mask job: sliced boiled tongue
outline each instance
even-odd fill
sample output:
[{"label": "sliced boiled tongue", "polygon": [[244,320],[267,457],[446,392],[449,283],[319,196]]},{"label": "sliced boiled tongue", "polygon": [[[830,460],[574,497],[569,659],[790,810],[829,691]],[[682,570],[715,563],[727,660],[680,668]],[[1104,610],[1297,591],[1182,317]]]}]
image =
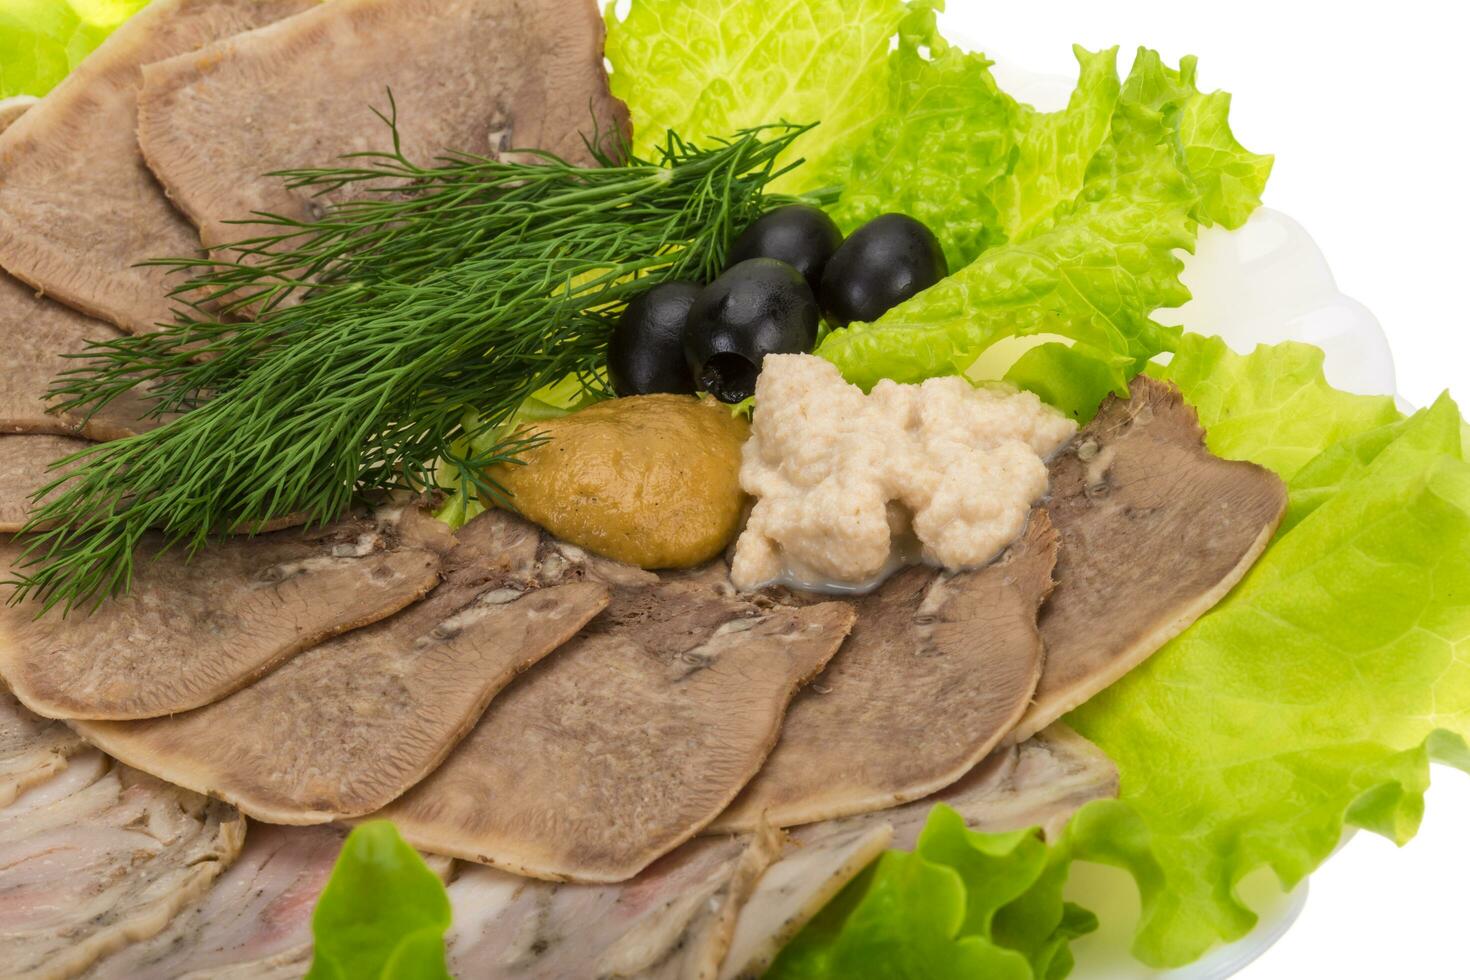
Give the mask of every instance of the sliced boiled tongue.
[{"label": "sliced boiled tongue", "polygon": [[[487,705],[518,674],[568,640],[607,605],[607,588],[595,582],[573,581],[544,587],[514,577],[470,544],[449,552],[444,580],[426,599],[391,617],[310,647],[248,686],[208,706],[177,715],[127,722],[73,721],[74,728],[107,753],[179,785],[229,801],[251,816],[276,823],[311,824],[362,816],[382,808],[434,769],[476,722]],[[483,527],[520,522],[504,512],[492,511],[479,518],[469,536],[483,535]]]},{"label": "sliced boiled tongue", "polygon": [[[394,527],[363,518],[349,518],[321,529],[285,531],[213,542],[191,557],[179,548],[163,551],[159,537],[145,543],[137,557],[131,593],[91,610],[79,609],[64,617],[58,609],[39,617],[34,603],[0,605],[0,676],[25,705],[43,716],[70,719],[137,719],[173,714],[218,701],[322,640],[393,614],[426,594],[438,582],[441,557],[433,548],[406,538]],[[0,543],[0,558],[8,571],[21,557],[25,540]],[[0,436],[0,453],[15,442],[56,437]]]},{"label": "sliced boiled tongue", "polygon": [[[52,469],[53,464],[88,447],[91,443],[70,437],[50,435],[10,434],[0,436],[0,533],[14,533],[26,526],[36,502],[34,495],[64,474],[65,469]],[[54,492],[45,499],[55,496]]]},{"label": "sliced boiled tongue", "polygon": [[[138,91],[144,82],[141,67],[315,6],[313,0],[157,0],[126,22],[67,78],[0,135],[0,159],[4,159],[4,180],[0,182],[0,266],[47,296],[134,333],[150,331],[173,317],[167,293],[174,283],[164,268],[138,266],[150,258],[195,256],[200,252],[197,232],[173,206],[146,167],[136,137]],[[258,127],[234,125],[241,133]]]},{"label": "sliced boiled tongue", "polygon": [[5,338],[0,350],[0,432],[74,435],[99,441],[122,438],[156,426],[159,420],[146,417],[151,406],[146,398],[129,392],[88,414],[61,411],[45,397],[57,376],[84,363],[75,358],[87,350],[89,342],[106,342],[122,336],[115,327],[83,315],[38,293],[34,289],[0,271],[0,336]]},{"label": "sliced boiled tongue", "polygon": [[736,594],[722,562],[693,573],[653,575],[552,546],[540,563],[555,576],[580,575],[608,582],[613,596],[606,612],[564,648],[529,671],[504,694],[439,770],[383,812],[414,845],[538,878],[605,883],[627,879],[696,833],[723,810],[760,767],[776,741],[787,704],[800,685],[818,673],[837,650],[853,623],[847,603],[831,602],[797,608]]},{"label": "sliced boiled tongue", "polygon": [[1020,539],[992,564],[977,570],[942,574],[924,566],[897,573],[872,594],[856,600],[857,622],[850,637],[820,677],[791,703],[778,744],[767,763],[730,809],[711,826],[710,831],[752,830],[763,818],[784,827],[887,808],[935,793],[967,773],[1007,735],[1026,710],[1042,670],[1043,650],[1036,615],[1051,587],[1058,542],[1045,510],[1037,509]]},{"label": "sliced boiled tongue", "polygon": [[[541,149],[577,164],[594,164],[589,141],[605,139],[602,149],[615,151],[628,132],[628,110],[610,94],[603,59],[603,24],[598,5],[588,0],[525,0],[336,0],[264,29],[220,42],[197,56],[182,56],[148,66],[139,107],[138,140],[151,169],[211,248],[253,237],[261,228],[236,222],[257,212],[309,220],[350,191],[321,194],[314,188],[292,189],[269,173],[296,168],[331,166],[346,154],[393,149],[394,138],[376,112],[387,112],[390,92],[396,109],[400,146],[405,157],[425,167],[447,152],[492,156],[508,150]],[[241,118],[256,120],[257,126],[240,126]]]},{"label": "sliced boiled tongue", "polygon": [[1274,473],[1253,463],[1221,459],[1208,450],[1196,415],[1175,386],[1140,375],[1132,382],[1130,399],[1109,396],[1094,419],[1052,460],[1048,508],[1061,539],[1055,575],[1057,583],[1039,619],[1047,659],[1033,705],[1011,736],[1015,742],[1029,737],[1126,674],[1224,598],[1261,555],[1277,529],[1286,507],[1286,487]]}]

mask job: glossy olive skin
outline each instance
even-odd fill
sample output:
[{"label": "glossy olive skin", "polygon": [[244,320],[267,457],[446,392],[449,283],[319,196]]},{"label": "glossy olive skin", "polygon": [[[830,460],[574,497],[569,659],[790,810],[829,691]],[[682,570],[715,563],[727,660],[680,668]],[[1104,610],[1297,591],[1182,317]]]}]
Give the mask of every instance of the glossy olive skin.
[{"label": "glossy olive skin", "polygon": [[889,213],[878,216],[855,230],[838,249],[825,268],[819,292],[823,310],[832,321],[841,326],[854,322],[872,322],[898,304],[936,283],[948,275],[948,267],[940,242],[927,226],[905,214]]},{"label": "glossy olive skin", "polygon": [[675,279],[653,287],[629,302],[609,338],[607,367],[609,382],[618,396],[657,394],[694,394],[695,388],[683,350],[683,335],[689,312],[702,287],[695,283]]},{"label": "glossy olive skin", "polygon": [[796,268],[807,281],[814,293],[818,290],[824,268],[842,242],[843,236],[835,222],[821,209],[804,205],[787,205],[770,211],[751,224],[737,237],[730,250],[727,266],[733,266],[748,259],[762,257],[784,261]]},{"label": "glossy olive skin", "polygon": [[815,296],[800,273],[790,264],[770,258],[755,258],[734,265],[701,291],[690,310],[684,337],[684,352],[697,389],[708,392],[725,403],[739,403],[752,395],[761,364],[768,353],[809,353],[815,344],[820,316]]}]

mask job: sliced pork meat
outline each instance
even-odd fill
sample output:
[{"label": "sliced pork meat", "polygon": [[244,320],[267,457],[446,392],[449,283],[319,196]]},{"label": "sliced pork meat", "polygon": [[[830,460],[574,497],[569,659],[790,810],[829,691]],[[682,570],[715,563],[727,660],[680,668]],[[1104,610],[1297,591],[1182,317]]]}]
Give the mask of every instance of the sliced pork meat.
[{"label": "sliced pork meat", "polygon": [[25,794],[0,813],[0,933],[6,977],[57,978],[74,976],[106,953],[161,932],[177,912],[198,898],[239,853],[245,833],[244,818],[227,805],[172,787],[122,766],[100,764],[80,764]]},{"label": "sliced pork meat", "polygon": [[[511,148],[547,150],[578,163],[593,162],[584,140],[614,145],[629,132],[626,108],[610,95],[603,60],[603,23],[594,0],[336,0],[298,17],[147,68],[139,119],[139,140],[150,165],[177,204],[199,225],[205,245],[213,247],[250,237],[255,229],[227,223],[261,211],[306,220],[336,198],[289,190],[281,179],[261,176],[272,171],[332,164],[345,153],[392,149],[390,132],[373,110],[386,111],[391,90],[405,156],[425,165],[447,151],[491,156]],[[239,126],[241,118],[259,120],[259,126]]]},{"label": "sliced pork meat", "polygon": [[253,823],[239,857],[201,899],[176,916],[158,935],[130,945],[98,961],[84,976],[92,980],[128,980],[236,975],[253,977],[288,965],[297,968],[294,977],[305,973],[311,958],[310,918],[314,905],[331,872],[343,840],[343,831],[328,827],[282,827]]},{"label": "sliced pork meat", "polygon": [[[53,470],[53,464],[92,445],[82,440],[61,436],[0,434],[0,532],[13,533],[25,527],[35,503],[32,496],[66,472],[66,468]],[[50,500],[54,493],[44,499]]]},{"label": "sliced pork meat", "polygon": [[1034,703],[1012,737],[1020,741],[1059,718],[1131,670],[1211,608],[1232,589],[1264,551],[1285,512],[1286,490],[1278,476],[1255,464],[1221,459],[1208,452],[1197,417],[1174,386],[1142,376],[1132,382],[1130,399],[1108,398],[1095,418],[1052,460],[1049,510],[1062,541],[1055,576],[1058,583],[1041,615],[1041,632],[1048,654]]},{"label": "sliced pork meat", "polygon": [[932,794],[967,773],[1009,733],[1026,709],[1042,670],[1043,650],[1037,626],[1037,611],[1051,588],[1058,541],[1044,510],[1036,511],[1021,539],[989,567],[956,574],[940,574],[923,566],[903,570],[856,604],[858,617],[850,639],[819,678],[791,704],[776,750],[732,807],[711,826],[717,830],[751,829],[764,817],[783,827],[881,809]]},{"label": "sliced pork meat", "polygon": [[[688,842],[625,883],[596,885],[558,884],[528,880],[489,868],[464,866],[449,891],[455,914],[449,937],[450,966],[454,975],[492,980],[551,980],[562,977],[711,978],[707,950],[728,947],[719,977],[756,976],[821,907],[888,846],[911,848],[935,801],[955,807],[973,829],[995,831],[1038,825],[1056,829],[1080,804],[1116,793],[1117,772],[1101,751],[1058,725],[1021,746],[1002,749],[941,795],[892,810],[804,826],[751,890],[728,887],[740,879],[741,870],[770,862],[764,836],[704,837]],[[690,929],[691,924],[711,921],[732,908],[738,912],[733,936]],[[692,934],[718,943],[689,942]],[[691,944],[707,955],[689,956]]]},{"label": "sliced pork meat", "polygon": [[724,980],[759,977],[779,951],[845,885],[883,849],[883,840],[896,849],[912,850],[934,804],[943,803],[955,809],[972,830],[995,832],[1039,826],[1050,835],[1056,834],[1075,811],[1088,801],[1117,795],[1118,770],[1102,751],[1059,724],[1016,747],[1000,749],[964,778],[938,795],[890,810],[809,825],[797,830],[784,856],[765,874],[744,906],[720,976]]},{"label": "sliced pork meat", "polygon": [[[574,582],[538,588],[506,575],[490,552],[468,545],[451,553],[444,582],[424,600],[391,618],[314,646],[249,686],[208,707],[170,717],[128,722],[76,722],[78,732],[109,754],[171,782],[229,801],[251,816],[276,823],[309,824],[360,816],[384,807],[435,768],[474,725],[493,697],[516,675],[571,638],[608,604],[607,588],[594,582]],[[478,518],[466,535],[482,547],[494,539],[487,529],[521,524],[518,519],[495,510]]]},{"label": "sliced pork meat", "polygon": [[[351,518],[311,532],[289,531],[212,543],[190,559],[178,549],[153,557],[161,544],[152,541],[140,554],[131,592],[89,613],[79,610],[64,618],[56,611],[38,619],[32,604],[0,607],[0,673],[20,700],[40,715],[72,719],[148,718],[186,710],[219,700],[292,656],[330,636],[382,619],[426,594],[437,583],[440,557],[433,549],[403,542],[394,526]],[[0,547],[7,568],[16,560],[22,545],[12,542]]]},{"label": "sliced pork meat", "polygon": [[80,363],[72,356],[86,351],[89,341],[109,341],[121,335],[115,328],[36,294],[35,290],[0,272],[0,337],[5,338],[0,350],[0,432],[14,432],[77,435],[100,441],[122,438],[159,424],[145,417],[149,404],[145,398],[129,393],[101,407],[87,418],[78,413],[60,412],[44,397],[56,376]]},{"label": "sliced pork meat", "polygon": [[853,611],[844,603],[825,603],[797,609],[737,596],[721,563],[697,572],[660,577],[554,549],[542,559],[542,574],[559,563],[608,581],[613,593],[609,608],[573,642],[515,682],[440,769],[385,812],[410,842],[426,850],[472,860],[533,877],[594,882],[626,880],[693,835],[724,808],[757,770],[775,743],[787,703],[800,685],[821,670],[851,628]]},{"label": "sliced pork meat", "polygon": [[[134,267],[145,259],[198,254],[198,234],[171,205],[146,167],[136,141],[137,96],[143,80],[142,66],[314,6],[313,0],[156,0],[117,30],[60,85],[0,135],[0,266],[53,298],[133,332],[147,331],[171,317],[165,270]],[[238,125],[238,115],[232,130],[256,132],[258,127]]]},{"label": "sliced pork meat", "polygon": [[[90,980],[298,980],[308,972],[312,959],[311,919],[317,899],[330,876],[345,834],[335,827],[283,827],[251,822],[243,851],[227,871],[217,879],[205,896],[175,917],[163,932],[128,946],[96,962],[82,977]],[[451,861],[430,856],[426,863],[442,878],[449,877]]]},{"label": "sliced pork meat", "polygon": [[56,801],[73,796],[100,779],[113,763],[106,756],[86,745],[69,758],[67,766],[60,772],[24,791],[11,803],[0,809],[0,815],[7,821],[12,821],[31,811],[50,806]]},{"label": "sliced pork meat", "polygon": [[70,758],[85,748],[84,742],[62,723],[41,718],[26,709],[8,692],[0,690],[0,809],[13,802],[19,794],[66,768]]},{"label": "sliced pork meat", "polygon": [[894,842],[894,827],[886,822],[861,820],[850,826],[810,825],[823,829],[804,844],[790,843],[782,859],[770,868],[742,909],[718,977],[758,977],[804,926]]},{"label": "sliced pork meat", "polygon": [[557,885],[518,877],[491,868],[464,866],[448,890],[455,913],[448,939],[449,965],[456,976],[529,980],[557,980],[564,977],[602,978],[623,977],[714,980],[722,963],[740,911],[764,871],[779,854],[783,843],[770,827],[750,837],[705,838],[685,844],[626,883],[599,885]]}]

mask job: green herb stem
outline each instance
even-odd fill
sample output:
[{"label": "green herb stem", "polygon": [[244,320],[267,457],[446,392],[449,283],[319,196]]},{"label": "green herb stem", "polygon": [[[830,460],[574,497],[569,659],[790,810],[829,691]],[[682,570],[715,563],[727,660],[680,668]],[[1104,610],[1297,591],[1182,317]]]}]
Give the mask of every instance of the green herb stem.
[{"label": "green herb stem", "polygon": [[775,161],[804,128],[782,125],[747,131],[710,147],[696,147],[671,134],[659,159],[580,168],[543,154],[518,163],[455,155],[421,169],[398,154],[366,154],[342,167],[283,174],[293,187],[351,194],[312,222],[258,214],[266,232],[226,248],[227,260],[174,259],[157,262],[188,276],[172,293],[183,312],[167,330],[95,344],[54,384],[53,393],[69,411],[90,412],[136,387],[150,390],[156,414],[184,412],[156,430],[86,450],[79,467],[40,491],[59,495],[34,510],[14,596],[70,608],[127,590],[139,539],[156,529],[168,544],[196,549],[223,532],[303,512],[315,523],[331,520],[372,491],[433,485],[435,463],[490,432],[502,434],[475,458],[514,459],[530,443],[503,427],[532,392],[573,374],[595,388],[610,326],[627,299],[655,282],[673,278],[708,279],[719,272],[732,235],[773,203],[764,187],[781,172]]}]

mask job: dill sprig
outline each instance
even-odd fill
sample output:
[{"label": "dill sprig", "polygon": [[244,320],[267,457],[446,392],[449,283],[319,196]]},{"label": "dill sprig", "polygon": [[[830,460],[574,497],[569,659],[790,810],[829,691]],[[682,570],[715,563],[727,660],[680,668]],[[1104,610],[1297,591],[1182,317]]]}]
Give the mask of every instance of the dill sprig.
[{"label": "dill sprig", "polygon": [[573,374],[594,388],[612,322],[631,294],[673,277],[706,280],[719,272],[732,235],[773,203],[765,186],[786,169],[776,161],[805,128],[784,125],[743,131],[731,139],[697,147],[671,133],[655,159],[601,160],[601,167],[581,168],[540,152],[517,154],[519,163],[454,154],[423,168],[404,158],[393,127],[393,152],[357,154],[335,167],[284,173],[291,187],[351,195],[307,222],[263,213],[250,222],[267,230],[223,249],[229,258],[161,260],[187,276],[171,294],[180,305],[178,322],[159,332],[94,343],[51,392],[69,411],[92,412],[134,387],[150,390],[155,414],[183,413],[155,430],[79,452],[80,465],[36,494],[57,496],[34,509],[12,601],[34,598],[67,609],[129,590],[136,549],[146,532],[159,531],[168,545],[194,550],[220,534],[304,512],[312,523],[329,522],[372,491],[432,485],[435,465],[446,458],[474,479],[491,462],[515,459],[536,437],[505,433],[469,459],[455,453],[504,427],[529,394]]}]

